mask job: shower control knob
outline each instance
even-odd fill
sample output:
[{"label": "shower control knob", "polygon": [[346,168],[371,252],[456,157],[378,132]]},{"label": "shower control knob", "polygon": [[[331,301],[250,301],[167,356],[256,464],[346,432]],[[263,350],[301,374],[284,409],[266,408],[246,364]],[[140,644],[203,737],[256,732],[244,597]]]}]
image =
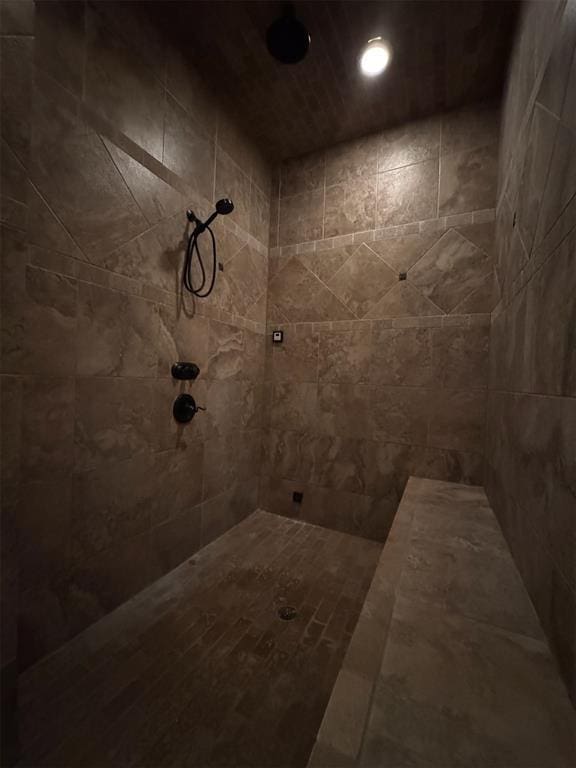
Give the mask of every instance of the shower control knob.
[{"label": "shower control knob", "polygon": [[190,422],[199,410],[207,410],[203,407],[197,405],[193,397],[186,393],[181,393],[176,399],[173,406],[173,416],[178,423],[186,423]]},{"label": "shower control knob", "polygon": [[177,362],[172,365],[171,372],[174,379],[181,380],[195,380],[198,376],[200,372],[199,366],[191,362]]}]

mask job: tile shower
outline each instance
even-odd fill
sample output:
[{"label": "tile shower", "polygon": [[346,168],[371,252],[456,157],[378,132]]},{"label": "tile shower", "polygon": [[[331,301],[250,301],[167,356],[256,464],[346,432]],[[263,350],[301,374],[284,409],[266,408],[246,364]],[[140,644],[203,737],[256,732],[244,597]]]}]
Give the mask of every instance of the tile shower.
[{"label": "tile shower", "polygon": [[[307,623],[302,637],[280,636],[266,626],[240,650],[267,661],[277,676],[258,680],[284,728],[301,728],[296,696],[282,711],[270,682],[285,673],[295,686],[316,666],[316,693],[301,740],[283,747],[295,764],[304,764],[409,476],[484,486],[574,701],[576,693],[576,488],[576,356],[573,335],[576,282],[576,3],[526,3],[518,23],[505,96],[446,111],[278,163],[268,161],[187,60],[184,50],[133,3],[1,1],[2,190],[2,700],[5,730],[13,732],[19,674],[21,740],[40,761],[56,747],[41,740],[55,728],[41,726],[50,695],[42,674],[51,657],[63,677],[111,652],[103,640],[137,625],[144,654],[173,631],[190,641],[190,615],[180,606],[158,636],[141,595],[165,617],[171,600],[160,580],[176,567],[182,595],[191,583],[214,580],[221,588],[195,594],[199,617],[232,610],[221,631],[238,632],[244,617],[261,620],[255,595],[270,572],[301,604]],[[206,216],[222,196],[234,199],[234,214],[215,223],[221,266],[213,296],[193,303],[177,290],[187,235],[185,210]],[[253,697],[226,709],[246,681],[239,678],[222,693],[231,743],[194,732],[200,760],[228,760],[241,743],[246,763],[273,761],[273,745],[265,746],[242,726],[257,707]],[[70,766],[92,760],[118,765],[113,731],[98,754],[99,732],[59,748]],[[119,645],[121,658],[134,667],[108,697],[105,717],[121,717],[145,665],[141,656]],[[183,731],[167,723],[168,742],[159,731],[144,753],[124,758],[171,764],[170,738],[184,751]],[[184,428],[172,420],[172,403],[179,392],[190,392],[206,410]],[[202,371],[195,383],[174,381],[171,364],[192,359]],[[314,556],[325,578],[314,587]],[[283,330],[282,344],[271,344],[272,330]],[[93,655],[78,656],[87,636]],[[285,536],[285,556],[271,556]]]}]

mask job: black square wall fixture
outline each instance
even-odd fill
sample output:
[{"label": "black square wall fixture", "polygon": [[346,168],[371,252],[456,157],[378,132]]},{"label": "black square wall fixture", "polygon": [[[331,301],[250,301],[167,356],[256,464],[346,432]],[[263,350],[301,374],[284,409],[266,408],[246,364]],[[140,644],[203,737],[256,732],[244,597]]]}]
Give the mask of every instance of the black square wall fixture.
[{"label": "black square wall fixture", "polygon": [[281,330],[274,330],[272,336],[272,340],[274,344],[281,344],[283,341],[283,331]]},{"label": "black square wall fixture", "polygon": [[293,494],[293,502],[300,504],[302,503],[303,497],[303,492],[294,491]]}]

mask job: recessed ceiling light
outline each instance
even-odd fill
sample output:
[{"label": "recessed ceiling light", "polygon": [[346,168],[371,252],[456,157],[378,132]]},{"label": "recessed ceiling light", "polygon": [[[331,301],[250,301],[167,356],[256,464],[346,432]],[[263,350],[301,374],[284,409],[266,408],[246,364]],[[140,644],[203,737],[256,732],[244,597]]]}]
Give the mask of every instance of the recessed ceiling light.
[{"label": "recessed ceiling light", "polygon": [[389,46],[379,37],[369,40],[360,57],[360,68],[363,74],[369,77],[373,77],[382,73],[388,65],[391,57],[391,52]]}]

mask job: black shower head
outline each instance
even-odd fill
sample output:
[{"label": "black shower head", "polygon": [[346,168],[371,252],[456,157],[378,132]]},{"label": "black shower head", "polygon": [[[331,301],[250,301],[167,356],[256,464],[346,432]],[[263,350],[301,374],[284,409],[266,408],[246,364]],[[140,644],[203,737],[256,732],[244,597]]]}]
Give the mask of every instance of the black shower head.
[{"label": "black shower head", "polygon": [[292,3],[288,2],[284,4],[283,14],[270,25],[267,31],[266,40],[269,53],[277,60],[284,64],[295,64],[303,60],[307,53],[310,45],[310,35],[304,24],[295,18],[295,12]]},{"label": "black shower head", "polygon": [[195,231],[199,234],[202,232],[211,224],[218,214],[223,215],[230,214],[234,209],[234,204],[228,197],[217,201],[215,206],[215,210],[205,222],[201,222],[191,210],[187,210],[187,217],[189,221],[195,224]]},{"label": "black shower head", "polygon": [[234,205],[232,201],[227,198],[223,198],[225,199],[218,200],[216,204],[216,212],[221,215],[226,215],[230,213],[234,210]]}]

